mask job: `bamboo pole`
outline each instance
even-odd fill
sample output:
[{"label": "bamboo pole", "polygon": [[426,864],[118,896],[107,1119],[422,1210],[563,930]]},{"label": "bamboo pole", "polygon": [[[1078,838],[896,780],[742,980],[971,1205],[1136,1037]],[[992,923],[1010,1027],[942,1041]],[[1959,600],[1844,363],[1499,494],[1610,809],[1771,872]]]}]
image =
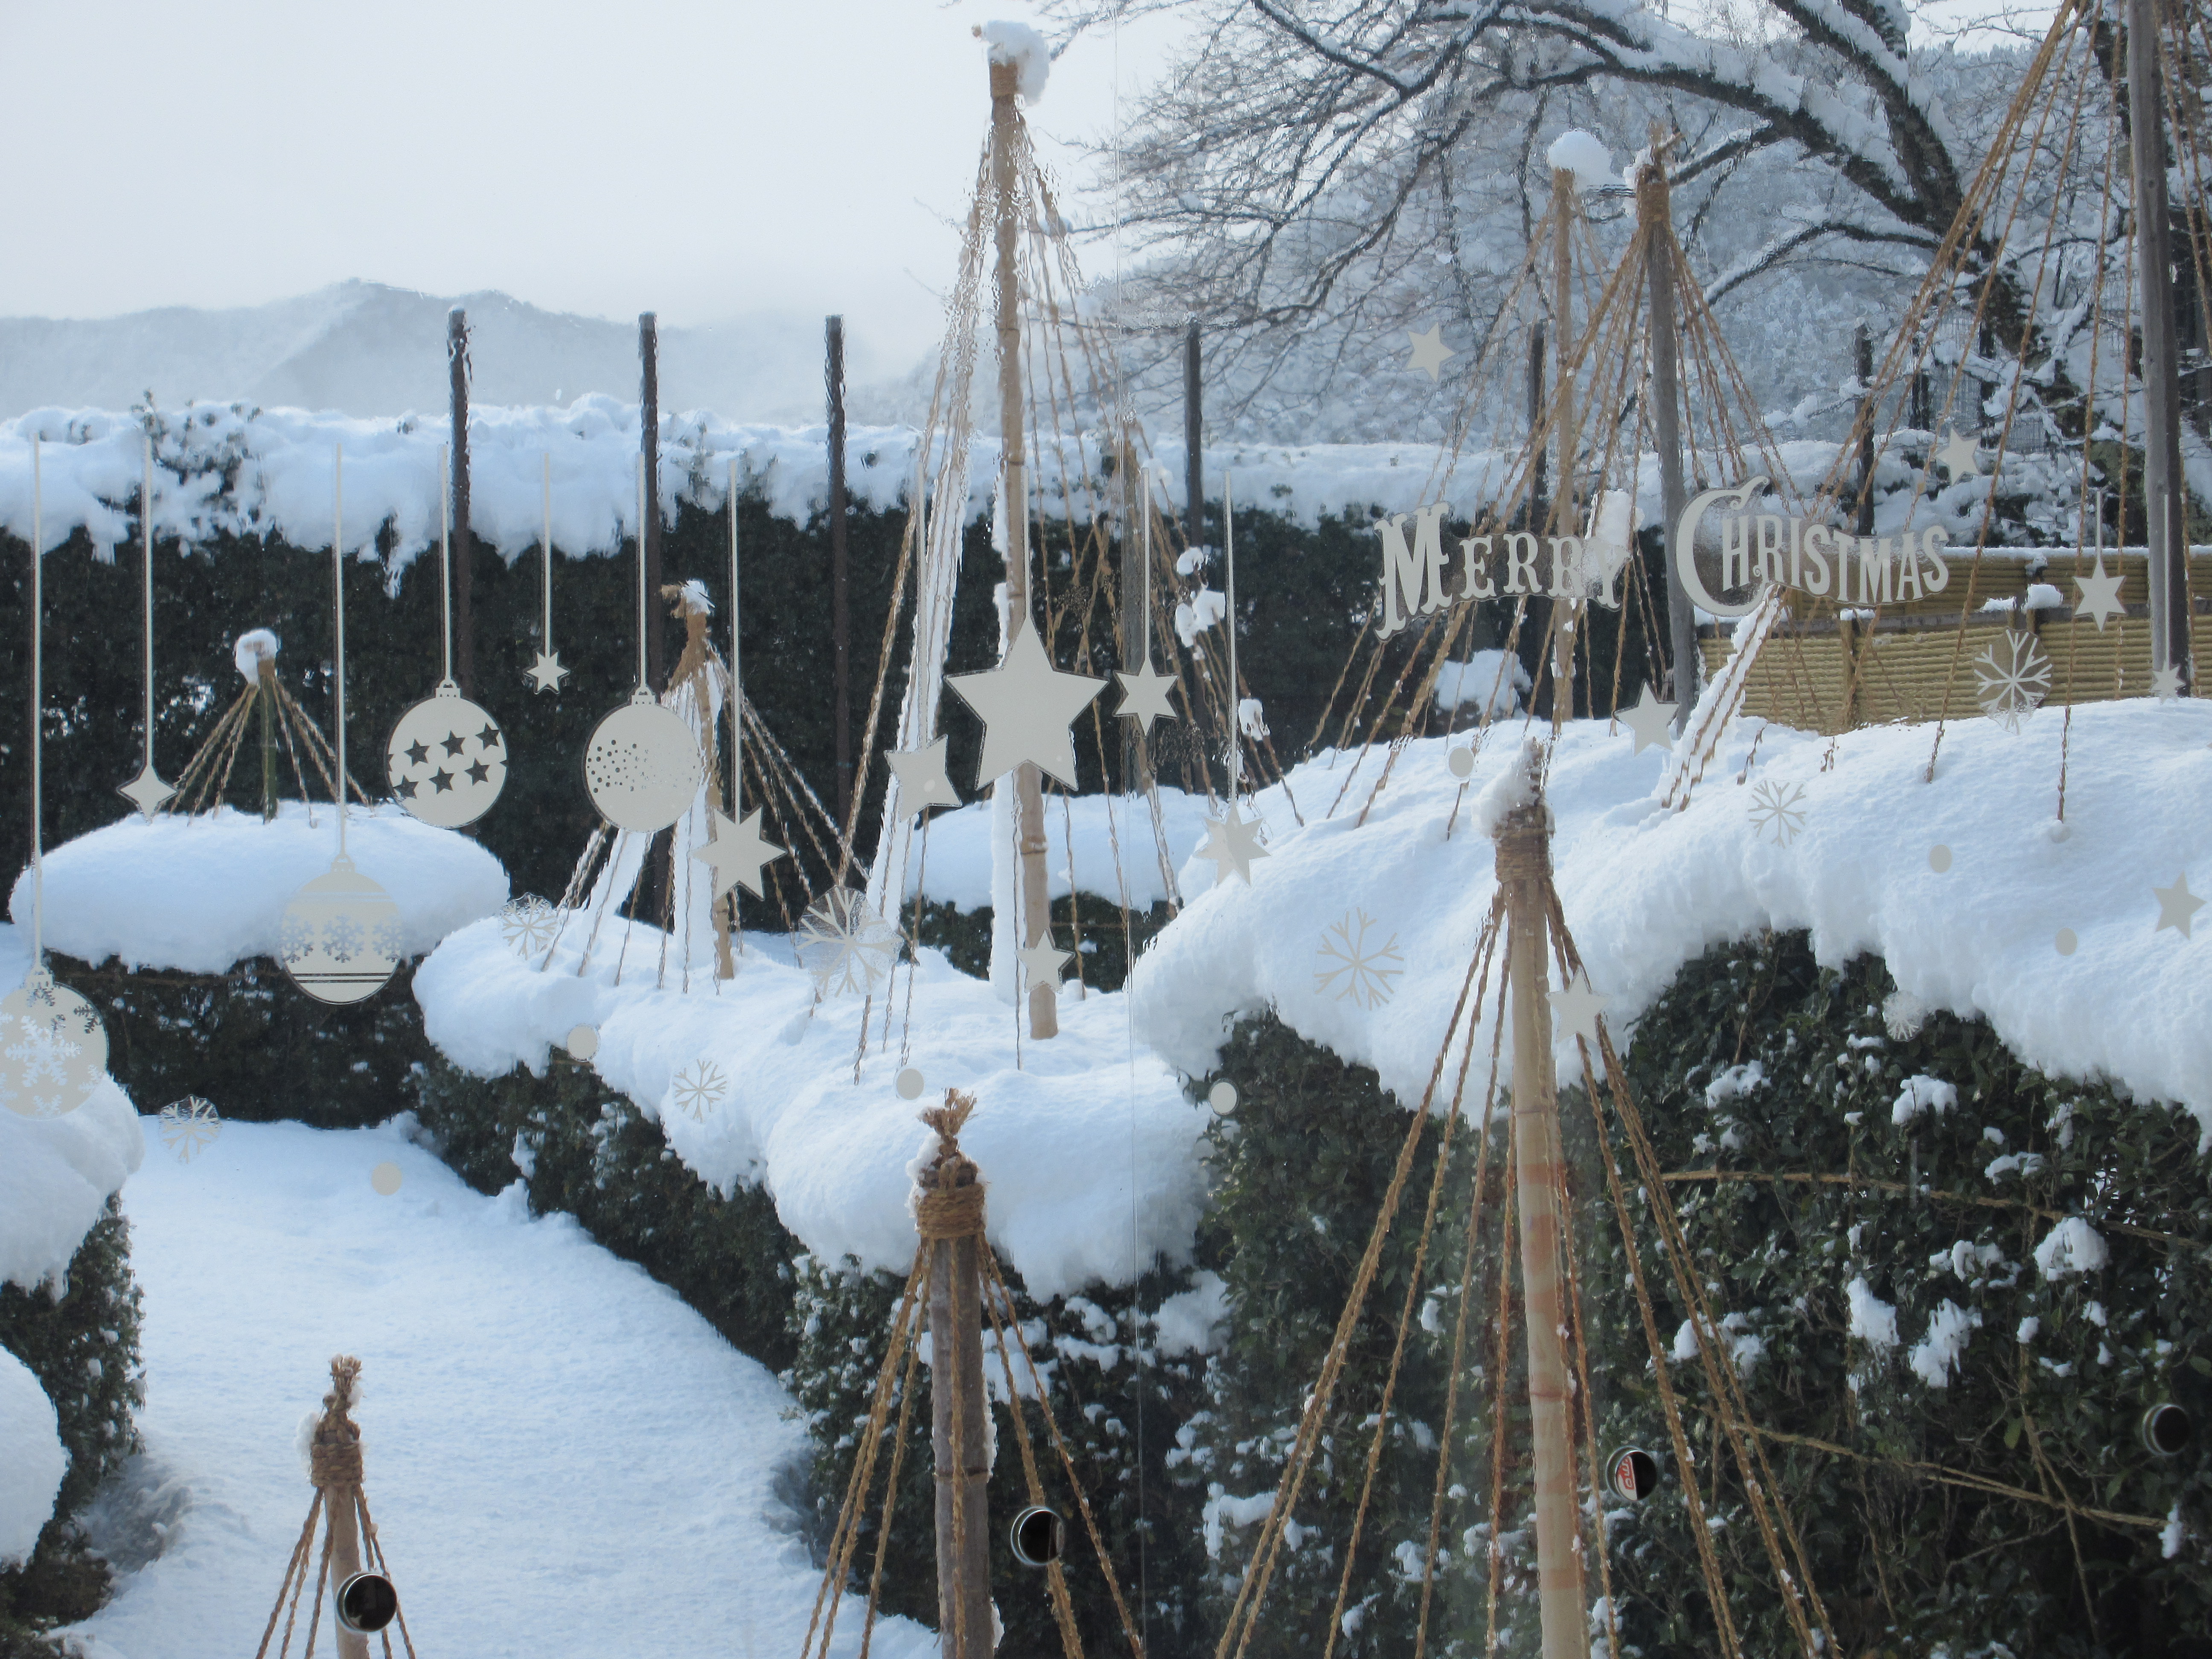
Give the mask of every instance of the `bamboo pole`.
[{"label": "bamboo pole", "polygon": [[[1024,626],[1034,626],[1028,580],[1029,550],[1021,371],[1016,134],[1017,65],[990,64],[992,107],[992,165],[997,275],[995,288],[1003,467],[1008,644]],[[1024,763],[1014,772],[1020,861],[1018,933],[1025,948],[1049,943],[1049,892],[1040,772],[1035,763]],[[1038,1041],[1057,1036],[1056,986],[1040,979],[1029,987],[1030,1036]]]},{"label": "bamboo pole", "polygon": [[349,1416],[360,1361],[342,1356],[332,1362],[333,1385],[310,1443],[310,1465],[314,1484],[321,1492],[327,1532],[330,1568],[329,1589],[337,1659],[371,1659],[368,1635],[347,1630],[337,1617],[337,1593],[350,1577],[362,1570],[362,1545],[358,1522],[362,1467],[359,1431]]},{"label": "bamboo pole", "polygon": [[[1555,168],[1553,173],[1554,289],[1553,317],[1558,416],[1555,425],[1559,451],[1556,489],[1551,517],[1555,537],[1575,532],[1574,477],[1577,434],[1575,421],[1571,318],[1571,228],[1577,208],[1575,174],[1570,170]],[[1550,601],[1553,663],[1551,726],[1556,735],[1572,712],[1573,654],[1579,607],[1573,599],[1556,596]]]},{"label": "bamboo pole", "polygon": [[1663,549],[1674,678],[1672,694],[1678,705],[1673,727],[1678,737],[1686,728],[1696,696],[1700,668],[1695,617],[1677,567],[1674,538],[1686,502],[1680,423],[1680,349],[1674,301],[1669,185],[1655,131],[1651,161],[1639,172],[1637,183],[1638,221],[1644,236],[1650,303],[1652,418],[1662,485]]},{"label": "bamboo pole", "polygon": [[2172,247],[2167,192],[2166,131],[2160,94],[2157,0],[2127,0],[2126,58],[2140,299],[2145,419],[2143,477],[2153,668],[2185,670],[2189,667],[2191,620],[2188,615],[2185,505],[2180,456],[2178,345],[2172,284]]},{"label": "bamboo pole", "polygon": [[1542,1659],[1588,1659],[1587,1613],[1578,1544],[1570,1412],[1570,1382],[1560,1271],[1562,1164],[1547,984],[1547,908],[1544,891],[1549,878],[1547,815],[1531,755],[1530,803],[1506,815],[1497,834],[1497,873],[1508,901],[1508,969],[1513,1018],[1512,1115],[1523,1281]]},{"label": "bamboo pole", "polygon": [[973,1106],[973,1099],[948,1090],[945,1104],[922,1114],[939,1137],[936,1155],[920,1176],[916,1224],[930,1253],[928,1307],[939,1639],[942,1659],[990,1659],[994,1644],[989,1578],[988,1472],[991,1460],[981,1334],[981,1251],[985,1218],[983,1185],[976,1165],[960,1151],[957,1135]]}]

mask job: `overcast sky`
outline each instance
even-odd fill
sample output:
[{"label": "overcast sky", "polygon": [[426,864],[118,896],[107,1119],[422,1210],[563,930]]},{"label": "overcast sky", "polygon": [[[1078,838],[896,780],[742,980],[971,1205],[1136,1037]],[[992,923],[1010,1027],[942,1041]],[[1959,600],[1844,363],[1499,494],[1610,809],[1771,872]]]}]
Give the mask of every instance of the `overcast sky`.
[{"label": "overcast sky", "polygon": [[[763,309],[846,313],[854,336],[896,359],[915,356],[934,339],[957,245],[945,221],[961,214],[989,108],[976,21],[1032,15],[1024,0],[385,0],[339,5],[318,0],[0,0],[0,45],[14,70],[0,114],[8,160],[0,179],[12,256],[0,265],[0,316],[99,317],[173,303],[216,307],[260,303],[355,276],[447,295],[495,288],[544,307],[623,319],[656,308],[667,324],[709,322]],[[1164,58],[1158,29],[1079,40],[1060,60],[1031,122],[1041,138],[1102,139],[1113,131],[1117,55],[1125,101]],[[1091,172],[1062,150],[1063,171]]]}]

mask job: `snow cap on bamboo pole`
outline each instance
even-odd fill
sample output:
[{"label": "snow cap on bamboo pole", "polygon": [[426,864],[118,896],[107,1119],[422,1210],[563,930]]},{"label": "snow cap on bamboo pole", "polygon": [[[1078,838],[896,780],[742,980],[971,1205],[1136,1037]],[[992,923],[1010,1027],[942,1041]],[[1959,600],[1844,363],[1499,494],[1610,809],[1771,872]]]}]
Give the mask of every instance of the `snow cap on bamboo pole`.
[{"label": "snow cap on bamboo pole", "polygon": [[1017,90],[1025,103],[1034,105],[1042,96],[1048,78],[1052,53],[1043,36],[1031,26],[1017,21],[993,21],[976,26],[973,33],[986,42],[990,63],[1011,64],[1015,70]]}]

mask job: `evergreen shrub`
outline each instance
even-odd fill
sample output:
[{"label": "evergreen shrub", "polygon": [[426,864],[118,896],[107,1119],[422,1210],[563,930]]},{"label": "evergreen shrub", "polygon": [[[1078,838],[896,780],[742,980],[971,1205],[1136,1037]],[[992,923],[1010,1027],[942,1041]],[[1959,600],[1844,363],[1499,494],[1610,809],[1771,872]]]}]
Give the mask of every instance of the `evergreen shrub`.
[{"label": "evergreen shrub", "polygon": [[129,1261],[130,1228],[112,1198],[56,1284],[29,1289],[0,1283],[0,1345],[31,1370],[54,1405],[68,1463],[53,1512],[27,1562],[0,1571],[0,1659],[41,1659],[61,1651],[40,1632],[87,1617],[106,1601],[110,1577],[106,1564],[92,1552],[76,1522],[97,1488],[140,1445],[133,1415],[144,1399],[139,1355],[140,1293]]}]

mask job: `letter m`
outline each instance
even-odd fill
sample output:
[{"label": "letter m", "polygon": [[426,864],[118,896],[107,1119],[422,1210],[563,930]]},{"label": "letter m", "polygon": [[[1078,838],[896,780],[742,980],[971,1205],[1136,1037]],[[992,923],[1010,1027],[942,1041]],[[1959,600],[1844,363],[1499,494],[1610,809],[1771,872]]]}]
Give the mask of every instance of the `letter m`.
[{"label": "letter m", "polygon": [[1382,548],[1382,615],[1376,633],[1386,639],[1399,631],[1413,616],[1434,612],[1444,607],[1445,556],[1440,532],[1446,504],[1439,502],[1417,509],[1413,516],[1414,537],[1409,547],[1405,533],[1407,515],[1397,514],[1386,520],[1379,526]]}]

